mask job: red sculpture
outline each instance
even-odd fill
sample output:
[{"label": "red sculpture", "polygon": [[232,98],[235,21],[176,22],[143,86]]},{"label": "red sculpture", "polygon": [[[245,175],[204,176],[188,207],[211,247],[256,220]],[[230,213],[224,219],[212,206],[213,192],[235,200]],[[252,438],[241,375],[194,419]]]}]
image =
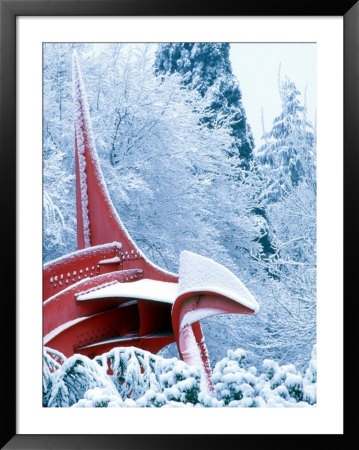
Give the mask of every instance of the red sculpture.
[{"label": "red sculpture", "polygon": [[86,94],[78,59],[75,53],[73,59],[73,73],[76,179],[77,233],[78,251],[44,264],[43,277],[43,341],[45,346],[58,350],[68,357],[75,353],[85,354],[91,358],[118,346],[135,346],[155,353],[168,344],[176,341],[181,358],[186,362],[201,369],[203,386],[213,391],[208,355],[199,320],[222,313],[252,314],[258,312],[258,304],[239,279],[222,266],[207,258],[185,251],[181,253],[179,276],[164,270],[149,261],[132,240],[120,219],[110,199],[102,173],[95,146]]}]

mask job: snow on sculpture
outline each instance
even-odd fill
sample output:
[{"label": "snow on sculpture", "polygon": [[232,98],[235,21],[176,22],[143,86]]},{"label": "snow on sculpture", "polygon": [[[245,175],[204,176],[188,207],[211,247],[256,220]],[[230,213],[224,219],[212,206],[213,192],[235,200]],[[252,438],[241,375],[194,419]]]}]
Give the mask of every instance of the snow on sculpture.
[{"label": "snow on sculpture", "polygon": [[133,241],[120,219],[109,196],[98,159],[91,123],[86,93],[78,58],[74,51],[73,60],[73,84],[76,176],[77,240],[79,250],[43,265],[43,323],[44,345],[61,352],[68,358],[76,352],[93,358],[109,351],[113,348],[133,346],[156,353],[164,346],[175,341],[182,359],[187,363],[200,369],[202,388],[213,390],[208,354],[200,323],[201,319],[220,314],[255,314],[259,308],[258,303],[242,282],[223,266],[208,258],[186,251],[181,252],[179,275],[167,271],[150,262]]}]

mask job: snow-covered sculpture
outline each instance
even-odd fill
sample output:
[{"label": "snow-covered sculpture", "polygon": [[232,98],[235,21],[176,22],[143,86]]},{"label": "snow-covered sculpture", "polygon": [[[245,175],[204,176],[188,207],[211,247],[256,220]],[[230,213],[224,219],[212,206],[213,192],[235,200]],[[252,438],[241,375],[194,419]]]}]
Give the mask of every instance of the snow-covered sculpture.
[{"label": "snow-covered sculpture", "polygon": [[222,313],[241,314],[255,314],[259,308],[257,302],[240,280],[224,267],[210,259],[187,251],[181,252],[179,275],[167,271],[150,262],[133,241],[121,221],[110,199],[101,170],[93,135],[86,93],[77,55],[73,54],[73,85],[75,140],[77,231],[78,251],[44,264],[43,277],[43,341],[45,346],[58,350],[68,357],[75,353],[95,357],[116,347],[135,346],[156,353],[167,344],[176,341],[181,358],[186,362],[201,369],[203,386],[212,389],[211,372],[206,346],[199,320]]}]

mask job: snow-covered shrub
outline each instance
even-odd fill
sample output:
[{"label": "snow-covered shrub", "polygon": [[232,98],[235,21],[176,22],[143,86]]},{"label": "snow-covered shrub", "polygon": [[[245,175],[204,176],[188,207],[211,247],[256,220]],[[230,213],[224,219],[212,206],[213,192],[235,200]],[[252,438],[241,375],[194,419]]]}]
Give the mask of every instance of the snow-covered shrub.
[{"label": "snow-covered shrub", "polygon": [[293,364],[288,365],[280,366],[274,361],[267,359],[263,361],[264,372],[270,384],[271,390],[276,388],[284,383],[288,374],[292,374],[296,375],[297,372]]},{"label": "snow-covered shrub", "polygon": [[310,361],[304,377],[303,400],[312,405],[317,402],[316,390],[317,374],[317,362],[316,358],[317,358],[316,344],[313,348]]},{"label": "snow-covered shrub", "polygon": [[263,361],[262,369],[262,373],[257,375],[257,369],[254,367],[246,368],[246,352],[240,348],[235,351],[227,351],[227,357],[222,359],[215,367],[213,373],[213,381],[215,385],[217,400],[223,401],[224,406],[235,407],[257,407],[306,406],[316,404],[316,398],[315,394],[316,386],[315,381],[316,353],[313,349],[312,358],[309,367],[304,377],[297,371],[294,365],[290,364],[281,366],[276,362],[268,359]]},{"label": "snow-covered shrub", "polygon": [[303,398],[303,381],[301,376],[300,375],[288,374],[290,375],[286,377],[285,384],[286,388],[287,387],[289,395],[297,401],[301,401]]},{"label": "snow-covered shrub", "polygon": [[215,366],[213,374],[213,380],[215,387],[218,400],[223,400],[224,405],[233,406],[254,406],[253,401],[255,394],[255,383],[256,385],[255,369],[246,370],[246,361],[245,363],[246,352],[240,348],[235,351],[228,350],[226,359],[225,357]]},{"label": "snow-covered shrub", "polygon": [[115,396],[112,389],[105,388],[101,388],[97,386],[97,387],[90,389],[85,392],[84,397],[72,406],[73,407],[123,407],[123,402],[121,396],[116,393]]},{"label": "snow-covered shrub", "polygon": [[76,354],[66,360],[53,374],[46,393],[43,397],[43,405],[51,407],[70,407],[84,397],[85,393],[89,390],[97,387],[105,389],[114,396],[120,397],[114,385],[104,369],[94,361],[82,355]]},{"label": "snow-covered shrub", "polygon": [[55,371],[60,368],[66,359],[66,358],[63,354],[56,350],[51,349],[43,346],[43,396],[44,398],[52,386],[52,376]]},{"label": "snow-covered shrub", "polygon": [[166,359],[134,347],[127,348],[115,348],[93,360],[81,355],[74,355],[68,359],[59,353],[48,348],[44,349],[44,378],[43,405],[51,407],[227,407],[307,407],[316,404],[316,347],[313,348],[311,360],[304,376],[292,364],[282,365],[268,359],[263,361],[261,372],[255,367],[246,367],[246,352],[242,349],[228,351],[227,356],[216,364],[212,377],[216,393],[200,390],[200,372],[177,358]]},{"label": "snow-covered shrub", "polygon": [[182,361],[176,358],[166,359],[146,351],[133,347],[126,348],[115,348],[110,351],[96,358],[96,362],[106,369],[109,369],[110,377],[115,385],[123,400],[129,398],[136,401],[137,406],[162,406],[170,401],[196,404],[198,401],[198,394],[200,390],[200,375],[199,370],[192,368]]},{"label": "snow-covered shrub", "polygon": [[306,384],[316,383],[317,379],[317,354],[316,345],[314,345],[313,348],[310,361],[307,369],[305,373],[305,377],[304,377]]}]

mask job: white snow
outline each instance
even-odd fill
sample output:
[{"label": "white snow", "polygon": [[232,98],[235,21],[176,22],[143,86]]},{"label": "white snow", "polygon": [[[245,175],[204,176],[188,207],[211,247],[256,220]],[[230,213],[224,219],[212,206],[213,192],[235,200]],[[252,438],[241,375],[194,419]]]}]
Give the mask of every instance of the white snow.
[{"label": "white snow", "polygon": [[166,282],[148,279],[142,279],[137,281],[126,283],[118,283],[96,290],[96,292],[79,295],[77,298],[78,301],[84,301],[93,300],[101,298],[131,298],[156,301],[172,304],[177,297],[177,291],[178,283]]},{"label": "white snow", "polygon": [[239,279],[230,271],[222,265],[211,259],[185,250],[181,252],[180,256],[179,277],[178,296],[191,292],[196,292],[209,291],[229,298],[251,309],[257,314],[259,306],[254,297]]},{"label": "white snow", "polygon": [[101,260],[97,263],[100,264],[111,264],[120,263],[121,261],[120,257],[116,256],[115,257],[107,259]]},{"label": "white snow", "polygon": [[[78,250],[50,261],[44,264],[43,269],[45,270],[56,264],[61,264],[65,263],[70,261],[68,260],[74,259],[81,256],[84,257],[89,256],[89,257],[93,254],[102,250],[106,251],[112,249],[118,251],[122,248],[122,244],[116,241],[110,243],[102,244],[84,249]],[[92,270],[96,269],[92,265]],[[76,270],[73,274],[76,275]],[[70,276],[70,274],[67,275]]]},{"label": "white snow", "polygon": [[[83,279],[79,279],[81,280],[75,282],[61,291],[55,294],[47,299],[43,302],[43,306],[47,305],[49,303],[60,296],[76,288],[81,286],[86,287],[88,284],[89,280],[93,280],[95,278],[89,279],[90,278],[85,278]],[[112,280],[108,282],[103,281],[107,278],[107,277],[111,277],[112,273],[108,273],[103,275],[102,274],[103,280],[102,284],[100,286],[96,286],[82,291],[78,293],[74,293],[74,296],[80,295],[82,293],[87,293],[111,284],[119,282],[116,280]]]},{"label": "white snow", "polygon": [[184,316],[182,320],[180,325],[181,329],[185,328],[185,327],[203,319],[214,315],[219,314],[219,313],[218,309],[212,308],[201,308],[199,309],[195,309],[187,312]]},{"label": "white snow", "polygon": [[74,295],[77,301],[78,299],[78,297],[81,296],[86,295],[105,288],[106,287],[107,287],[115,284],[119,282],[117,280],[113,280],[108,282],[107,282],[97,286],[95,286],[86,290],[84,290],[74,294]]},{"label": "white snow", "polygon": [[83,80],[80,66],[78,60],[76,51],[73,52],[73,90],[74,112],[74,117],[76,138],[78,153],[78,158],[80,181],[81,204],[83,224],[84,242],[86,247],[91,247],[88,208],[87,182],[85,153],[84,140],[84,133],[88,134],[89,145],[91,145],[91,123],[89,120],[89,109]]}]

